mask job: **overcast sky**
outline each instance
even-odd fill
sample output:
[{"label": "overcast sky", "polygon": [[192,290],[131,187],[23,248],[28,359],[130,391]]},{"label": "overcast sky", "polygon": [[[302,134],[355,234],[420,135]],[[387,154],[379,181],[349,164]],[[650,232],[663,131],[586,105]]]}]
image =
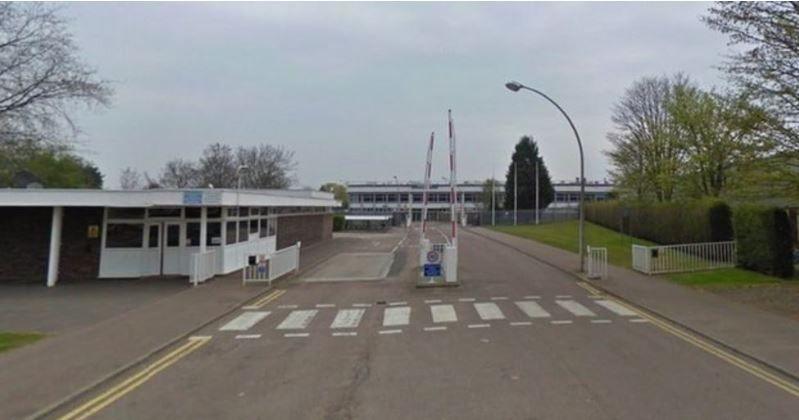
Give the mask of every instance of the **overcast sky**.
[{"label": "overcast sky", "polygon": [[250,145],[263,142],[284,146],[296,152],[298,186],[317,186],[325,181],[421,179],[429,131],[437,132],[433,180],[447,175],[446,110],[453,108],[458,140],[459,179],[503,178],[514,143],[524,134],[533,134],[554,179],[576,179],[578,152],[568,125],[551,105],[528,93],[511,93],[502,86],[510,78],[541,89],[560,102],[574,120],[585,144],[587,179],[607,177],[606,134],[611,128],[610,109],[635,78],[683,71],[705,87],[724,83],[717,68],[727,50],[725,37],[709,29],[699,20],[708,3],[398,4],[70,4],[63,6],[84,58],[105,79],[113,81],[116,92],[109,110],[79,114],[83,155],[96,162],[106,177],[106,187],[117,188],[120,170],[128,165],[155,175],[166,160],[178,157],[196,159],[207,144],[219,141],[234,145]]}]

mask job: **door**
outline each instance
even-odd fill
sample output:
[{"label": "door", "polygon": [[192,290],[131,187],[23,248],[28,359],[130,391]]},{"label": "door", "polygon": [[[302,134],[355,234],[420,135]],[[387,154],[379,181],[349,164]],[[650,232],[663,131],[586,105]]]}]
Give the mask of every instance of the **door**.
[{"label": "door", "polygon": [[177,275],[184,274],[182,269],[183,253],[183,248],[181,244],[181,231],[182,223],[164,222],[163,227],[164,231],[162,247],[162,265],[161,274],[166,275]]},{"label": "door", "polygon": [[142,256],[141,267],[143,276],[156,275],[161,275],[161,224],[146,224],[146,245]]}]

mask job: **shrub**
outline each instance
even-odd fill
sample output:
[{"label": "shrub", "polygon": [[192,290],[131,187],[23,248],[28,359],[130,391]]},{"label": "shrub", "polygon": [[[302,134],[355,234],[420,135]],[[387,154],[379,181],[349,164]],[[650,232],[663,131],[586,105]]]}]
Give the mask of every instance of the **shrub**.
[{"label": "shrub", "polygon": [[345,222],[345,216],[342,214],[334,214],[333,217],[333,231],[335,232],[344,230]]},{"label": "shrub", "polygon": [[668,244],[724,241],[733,239],[733,233],[730,208],[726,203],[716,200],[700,200],[665,203],[629,203],[614,200],[586,204],[586,219],[590,221],[621,232],[657,243]]},{"label": "shrub", "polygon": [[737,241],[737,254],[738,264],[744,268],[780,277],[792,277],[794,272],[792,253],[793,249],[793,244],[789,220],[786,212],[778,208],[749,205],[743,205],[736,208],[733,215],[734,229]]}]

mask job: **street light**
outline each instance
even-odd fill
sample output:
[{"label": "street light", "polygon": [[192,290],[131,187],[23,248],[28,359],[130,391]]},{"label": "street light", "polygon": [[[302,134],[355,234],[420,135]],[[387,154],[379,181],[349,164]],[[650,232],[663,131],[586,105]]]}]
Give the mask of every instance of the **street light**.
[{"label": "street light", "polygon": [[579,247],[580,271],[584,273],[584,250],[585,246],[584,239],[584,195],[585,189],[584,166],[584,161],[583,150],[581,140],[577,130],[568,114],[552,99],[541,91],[524,85],[516,81],[510,81],[505,84],[506,88],[514,92],[524,89],[528,90],[541,96],[547,100],[559,110],[565,118],[571,127],[576,138],[579,150],[580,158],[580,184],[579,207]]}]

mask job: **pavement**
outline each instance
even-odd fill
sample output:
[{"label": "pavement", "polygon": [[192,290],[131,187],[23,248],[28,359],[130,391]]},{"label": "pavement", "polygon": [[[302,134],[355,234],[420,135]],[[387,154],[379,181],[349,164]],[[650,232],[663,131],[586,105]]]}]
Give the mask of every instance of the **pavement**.
[{"label": "pavement", "polygon": [[[649,276],[620,267],[608,266],[609,277],[592,283],[598,287],[666,318],[754,359],[795,377],[799,377],[799,321],[771,313],[755,307],[731,301],[717,295],[670,282],[666,279],[656,276]],[[505,244],[525,253],[542,259],[563,270],[576,272],[579,265],[579,259],[576,254],[533,241],[483,228],[473,228],[474,232]]]},{"label": "pavement", "polygon": [[[385,279],[343,282],[305,282],[301,275],[252,303],[233,311],[155,355],[144,364],[53,413],[54,418],[172,418],[399,419],[436,418],[479,419],[562,418],[634,419],[645,418],[791,419],[799,409],[799,386],[712,343],[585,285],[557,266],[529,256],[507,238],[489,238],[466,230],[459,238],[460,288],[416,289],[418,232],[414,230],[403,240],[397,234],[393,262]],[[370,244],[374,252],[385,252],[389,244]],[[353,237],[368,253],[369,242]]]},{"label": "pavement", "polygon": [[[218,277],[197,287],[189,287],[184,277],[180,283],[168,277],[159,283],[157,278],[140,281],[95,281],[49,289],[29,285],[4,288],[13,292],[1,299],[0,325],[11,330],[35,329],[51,332],[47,338],[31,345],[0,354],[0,418],[17,419],[37,415],[139,363],[195,330],[266,292],[266,286],[256,285],[242,286],[240,272]],[[302,248],[301,270],[307,270],[345,250],[358,250],[362,242],[344,237]]]}]

